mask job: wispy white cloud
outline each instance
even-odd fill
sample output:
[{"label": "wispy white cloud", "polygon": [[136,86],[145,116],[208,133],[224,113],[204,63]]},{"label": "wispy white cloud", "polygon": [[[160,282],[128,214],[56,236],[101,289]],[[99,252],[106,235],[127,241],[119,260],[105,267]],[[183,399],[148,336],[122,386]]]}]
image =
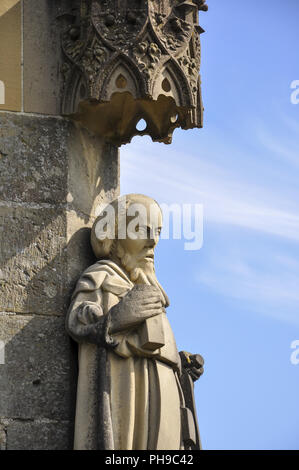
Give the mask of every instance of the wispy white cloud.
[{"label": "wispy white cloud", "polygon": [[131,191],[146,192],[155,196],[160,202],[204,203],[205,219],[215,223],[228,224],[238,226],[289,239],[299,242],[299,212],[296,208],[293,198],[289,198],[283,188],[259,186],[240,178],[240,176],[220,166],[206,162],[204,158],[198,159],[191,155],[181,155],[168,148],[167,156],[163,155],[157,144],[149,144],[145,147],[138,143],[131,147],[124,148],[122,156],[122,179],[124,183],[124,192]]},{"label": "wispy white cloud", "polygon": [[[293,145],[289,142],[283,142],[278,138],[265,129],[259,126],[257,133],[260,143],[266,150],[271,152],[284,160],[298,168],[299,165],[298,139],[297,135],[297,141]],[[289,126],[293,126],[292,127],[294,131],[296,128],[296,122],[292,121],[289,121]]]},{"label": "wispy white cloud", "polygon": [[[264,260],[262,269],[257,260],[251,259],[250,262],[244,257],[240,258],[240,253],[234,255],[233,250],[229,250],[225,253],[218,253],[216,257],[209,260],[200,271],[195,274],[196,281],[202,285],[225,297],[241,302],[243,308],[255,311],[275,318],[279,320],[299,326],[299,296],[298,283],[299,265],[291,257],[279,256],[271,260]],[[258,251],[257,256],[263,256]]]},{"label": "wispy white cloud", "polygon": [[[204,215],[206,223],[213,223],[218,230],[225,226],[232,235],[224,249],[209,248],[201,265],[197,266],[195,260],[193,267],[195,281],[219,294],[240,303],[240,308],[244,307],[299,326],[299,291],[298,287],[299,263],[285,248],[288,241],[295,242],[292,246],[293,253],[298,250],[299,234],[299,189],[294,171],[299,163],[299,159],[295,144],[297,125],[296,121],[288,119],[284,122],[283,138],[275,138],[262,121],[252,132],[255,138],[255,144],[245,145],[236,142],[233,149],[228,142],[213,142],[211,136],[198,151],[187,142],[186,149],[179,151],[161,145],[138,139],[121,151],[122,192],[139,192],[151,195],[162,203],[202,203],[204,207]],[[241,244],[234,235],[234,227],[243,227]],[[235,162],[243,162],[247,165],[245,170]],[[269,243],[265,244],[265,234]],[[281,248],[277,254],[277,245]],[[260,245],[257,240],[263,240]]]},{"label": "wispy white cloud", "polygon": [[297,137],[297,141],[298,141],[299,129],[299,120],[297,120],[285,114],[284,113],[282,117],[284,125],[286,125],[288,128],[290,132],[294,132],[295,133]]}]

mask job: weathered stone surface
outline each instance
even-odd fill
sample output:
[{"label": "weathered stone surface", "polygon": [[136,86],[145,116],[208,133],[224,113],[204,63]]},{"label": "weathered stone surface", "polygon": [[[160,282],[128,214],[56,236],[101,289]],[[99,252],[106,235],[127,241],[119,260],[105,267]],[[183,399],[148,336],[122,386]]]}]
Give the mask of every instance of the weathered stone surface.
[{"label": "weathered stone surface", "polygon": [[[186,129],[203,127],[203,107],[201,97],[201,84],[199,76],[201,56],[200,35],[204,30],[198,25],[198,10],[208,10],[204,0],[161,0],[103,1],[97,0],[91,1],[64,2],[60,17],[62,28],[62,47],[64,54],[64,62],[61,67],[63,79],[63,91],[62,113],[71,116],[92,131],[119,145],[130,142],[133,136],[147,134],[155,141],[170,143],[174,129],[178,127]],[[141,118],[147,122],[143,129],[137,129],[137,123]]]},{"label": "weathered stone surface", "polygon": [[62,2],[53,0],[23,0],[23,11],[24,75],[24,108],[25,112],[38,113],[49,115],[60,115],[60,72],[59,74],[61,48],[60,45],[59,32],[57,28],[57,4]]},{"label": "weathered stone surface", "polygon": [[14,115],[10,113],[0,113],[1,128],[0,159],[0,256],[1,262],[0,285],[0,310],[17,312],[61,315],[65,313],[73,287],[80,274],[93,260],[92,251],[87,249],[91,226],[95,216],[97,206],[105,200],[113,199],[118,192],[119,182],[119,164],[117,148],[79,128],[70,121],[59,118]]},{"label": "weathered stone surface", "polygon": [[88,218],[94,214],[95,207],[106,197],[112,198],[119,183],[118,152],[116,147],[104,143],[103,139],[93,136],[67,119],[20,115],[15,115],[11,113],[0,113],[0,200],[18,202],[48,203],[49,204],[68,203],[70,207],[83,212]]},{"label": "weathered stone surface", "polygon": [[98,203],[115,198],[119,189],[119,168],[117,148],[92,135],[67,119],[0,112],[0,340],[5,341],[5,365],[0,365],[0,447],[10,449],[71,449],[73,444],[73,431],[76,385],[77,350],[65,333],[64,316],[69,303],[71,293],[81,272],[93,262],[94,257],[89,247],[90,228],[94,220]]},{"label": "weathered stone surface", "polygon": [[7,428],[7,448],[11,450],[65,450],[72,449],[72,442],[70,429],[71,423],[63,421],[53,422],[47,422],[45,419],[40,421],[28,422],[23,422],[13,421]]},{"label": "weathered stone surface", "polygon": [[0,99],[0,110],[7,109],[5,110],[20,111],[22,104],[22,96],[21,85],[22,81],[21,60],[21,45],[22,41],[21,26],[22,21],[21,16],[21,0],[0,0],[0,79],[4,85],[4,100]]},{"label": "weathered stone surface", "polygon": [[51,208],[31,209],[27,207],[19,206],[14,207],[0,206],[0,245],[1,275],[0,306],[1,310],[18,312],[50,314],[63,314],[67,288],[67,264],[66,214],[60,209]]},{"label": "weathered stone surface", "polygon": [[86,221],[74,211],[67,211],[60,208],[39,207],[35,208],[15,205],[7,206],[0,206],[0,257],[1,261],[0,280],[0,307],[2,311],[25,313],[34,313],[48,315],[64,315],[75,284],[82,271],[95,260],[90,245],[90,223]]},{"label": "weathered stone surface", "polygon": [[0,109],[16,111],[21,111],[23,105],[25,111],[50,115],[60,115],[61,106],[60,87],[60,60],[61,50],[57,16],[57,4],[61,4],[61,0],[0,0],[0,80],[3,80],[5,87],[5,104],[0,103]]},{"label": "weathered stone surface", "polygon": [[0,418],[27,419],[45,418],[55,420],[68,420],[72,421],[75,396],[75,363],[76,355],[65,332],[64,319],[60,318],[49,318],[35,315],[25,316],[0,314],[0,339],[5,342],[5,364],[0,366],[1,370],[0,381]]},{"label": "weathered stone surface", "polygon": [[81,266],[84,266],[84,269],[92,263],[93,263],[95,259],[90,243],[90,220],[86,224],[82,217],[74,211],[68,211],[67,216],[67,240],[66,251],[67,255],[66,272],[66,292],[64,312],[65,312],[69,304],[69,299],[77,280],[81,274]]},{"label": "weathered stone surface", "polygon": [[9,201],[55,203],[66,201],[67,189],[67,171],[68,157],[66,145],[66,137],[67,123],[60,119],[52,118],[32,117],[1,113],[0,118],[1,125],[0,134],[0,149],[1,153],[0,164],[0,199]]},{"label": "weathered stone surface", "polygon": [[0,423],[0,450],[6,450],[6,430],[4,425]]},{"label": "weathered stone surface", "polygon": [[104,143],[103,139],[94,136],[85,130],[68,121],[68,125],[71,130],[67,143],[68,153],[68,191],[67,196],[68,208],[78,211],[84,214],[86,222],[91,217],[96,216],[96,208],[105,201],[112,200],[119,189],[119,153],[118,148],[113,145]]}]

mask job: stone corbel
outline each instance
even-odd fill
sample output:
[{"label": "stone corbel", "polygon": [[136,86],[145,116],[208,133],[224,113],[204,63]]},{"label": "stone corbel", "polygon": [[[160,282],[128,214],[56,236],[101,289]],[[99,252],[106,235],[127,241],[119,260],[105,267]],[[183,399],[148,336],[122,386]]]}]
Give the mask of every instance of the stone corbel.
[{"label": "stone corbel", "polygon": [[[62,114],[73,118],[84,126],[112,143],[120,145],[130,142],[133,136],[148,134],[155,141],[170,143],[174,129],[180,127],[184,129],[201,128],[203,124],[203,109],[199,74],[201,53],[200,46],[200,35],[203,31],[198,22],[198,10],[206,11],[207,7],[204,0],[181,1],[165,0],[84,0],[67,1],[63,0],[64,11],[61,15],[62,30],[61,41],[64,60],[61,66],[62,82]],[[137,130],[137,124],[142,118],[146,123],[143,130]]]}]

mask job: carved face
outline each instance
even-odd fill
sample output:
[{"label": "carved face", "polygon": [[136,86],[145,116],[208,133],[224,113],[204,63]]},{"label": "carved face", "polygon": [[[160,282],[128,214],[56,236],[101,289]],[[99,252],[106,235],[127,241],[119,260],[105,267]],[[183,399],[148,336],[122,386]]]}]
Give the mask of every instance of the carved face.
[{"label": "carved face", "polygon": [[148,198],[144,198],[144,200],[135,204],[130,205],[127,215],[127,238],[118,240],[118,242],[124,253],[128,255],[134,265],[145,268],[149,263],[153,265],[154,259],[154,250],[159,240],[160,233],[162,228],[162,216],[161,211],[156,202]]}]

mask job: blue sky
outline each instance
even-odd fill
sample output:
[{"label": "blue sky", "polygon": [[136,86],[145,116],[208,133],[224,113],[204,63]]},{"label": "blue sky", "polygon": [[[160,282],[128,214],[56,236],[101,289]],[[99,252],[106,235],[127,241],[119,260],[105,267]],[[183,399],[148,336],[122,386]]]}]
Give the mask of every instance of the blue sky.
[{"label": "blue sky", "polygon": [[196,385],[196,400],[204,449],[299,449],[299,367],[291,364],[291,342],[299,339],[299,185],[298,180],[299,158],[298,145],[299,123],[299,105],[291,104],[291,82],[299,79],[298,44],[299,1],[295,0],[278,0],[224,1],[208,0],[209,12],[200,15],[200,22],[206,32],[202,37],[202,78],[205,119],[204,129],[189,131],[176,130],[172,146],[154,143],[147,137],[135,138],[132,143],[121,148],[121,194],[134,192],[147,194],[164,203],[202,203],[204,207],[204,241],[202,249],[196,252],[184,250],[184,240],[161,240],[157,248],[156,268],[159,279],[168,293],[171,301],[168,314],[176,336],[179,348],[203,354],[206,362],[205,374]]}]

